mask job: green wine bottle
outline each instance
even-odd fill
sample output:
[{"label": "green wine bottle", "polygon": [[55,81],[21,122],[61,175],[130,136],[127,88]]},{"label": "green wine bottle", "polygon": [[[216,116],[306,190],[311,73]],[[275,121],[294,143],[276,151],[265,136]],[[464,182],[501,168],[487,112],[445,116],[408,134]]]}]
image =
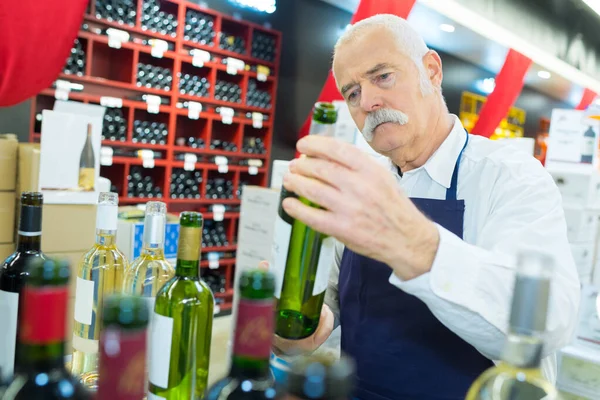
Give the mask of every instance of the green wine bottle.
[{"label": "green wine bottle", "polygon": [[93,397],[66,369],[64,363],[64,356],[66,333],[66,317],[69,287],[70,267],[66,261],[36,258],[27,265],[29,275],[23,291],[22,312],[20,316],[19,355],[21,369],[5,393],[3,399],[8,400],[49,400],[60,399],[87,400]]},{"label": "green wine bottle", "polygon": [[180,222],[180,228],[175,277],[168,281],[157,295],[152,319],[149,370],[149,400],[161,400],[202,399],[207,386],[214,303],[214,298],[210,289],[199,277],[199,265],[203,219],[202,214],[195,212],[182,212]]},{"label": "green wine bottle", "polygon": [[271,374],[269,362],[273,332],[274,319],[273,315],[274,303],[273,297],[275,284],[273,275],[267,272],[256,270],[248,270],[241,274],[239,283],[240,293],[239,307],[237,317],[231,369],[228,376],[215,383],[208,392],[206,400],[263,400],[275,398],[276,394],[275,384]]},{"label": "green wine bottle", "polygon": [[[291,339],[300,339],[312,335],[317,328],[327,286],[330,270],[334,257],[334,239],[318,232],[291,217],[283,210],[282,203],[285,198],[298,196],[282,188],[280,202],[274,235],[273,256],[273,271],[276,276],[275,296],[278,300],[277,304],[275,333],[282,338]],[[310,130],[310,134],[334,137],[334,126],[338,113],[332,103],[316,103]],[[300,202],[315,207],[319,206],[301,197]]]}]

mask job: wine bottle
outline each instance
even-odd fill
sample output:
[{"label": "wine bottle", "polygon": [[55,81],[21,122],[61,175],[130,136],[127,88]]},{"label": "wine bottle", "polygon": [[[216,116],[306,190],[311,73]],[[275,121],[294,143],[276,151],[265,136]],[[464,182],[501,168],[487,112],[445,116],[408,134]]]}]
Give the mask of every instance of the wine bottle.
[{"label": "wine bottle", "polygon": [[147,344],[147,332],[149,312],[147,304],[143,298],[138,296],[114,295],[107,297],[103,307],[102,328],[100,343],[99,377],[97,399],[124,400],[142,400],[145,395],[145,371]]},{"label": "wine bottle", "polygon": [[207,386],[212,328],[214,301],[213,294],[205,283],[199,279],[199,265],[203,219],[202,214],[195,212],[182,212],[180,219],[180,229],[175,277],[168,281],[157,295],[152,319],[149,370],[149,398],[155,400],[202,399]]},{"label": "wine bottle", "polygon": [[[317,328],[327,286],[330,270],[334,257],[334,239],[318,232],[307,226],[303,222],[294,219],[285,212],[282,206],[283,199],[298,196],[282,188],[274,235],[273,254],[273,270],[276,276],[275,296],[278,300],[276,312],[276,334],[285,339],[300,339],[312,335]],[[332,103],[316,103],[310,130],[310,134],[326,136],[333,136],[334,124],[337,118],[337,112]],[[298,199],[308,206],[319,207],[304,198]]]},{"label": "wine bottle", "polygon": [[207,400],[250,400],[273,399],[277,395],[270,369],[269,362],[274,323],[273,313],[274,309],[274,276],[267,272],[256,270],[248,270],[241,273],[239,286],[240,294],[231,367],[229,375],[216,383],[207,391]]},{"label": "wine bottle", "polygon": [[284,385],[282,400],[347,400],[352,399],[352,393],[354,389],[355,373],[355,367],[353,362],[350,358],[343,356],[336,358],[322,354],[299,358],[293,362]]},{"label": "wine bottle", "polygon": [[124,272],[127,267],[127,261],[125,257],[116,245],[116,241],[118,206],[118,197],[116,193],[102,192],[99,196],[96,223],[96,242],[90,250],[84,254],[78,268],[74,312],[72,373],[80,377],[87,387],[95,390],[97,382],[98,349],[100,334],[100,322],[102,318],[102,311],[101,306],[105,297],[111,294],[120,293],[122,289]]},{"label": "wine bottle", "polygon": [[64,356],[66,333],[66,317],[69,287],[70,265],[65,261],[39,258],[35,258],[27,264],[29,274],[23,290],[22,313],[20,318],[19,353],[21,368],[4,394],[3,400],[49,400],[62,399],[83,400],[92,399],[91,394],[64,368]]},{"label": "wine bottle", "polygon": [[467,395],[467,400],[550,400],[559,398],[557,392],[553,385],[542,376],[541,365],[543,346],[543,338],[546,327],[549,294],[554,262],[550,256],[532,251],[520,253],[518,257],[518,265],[512,301],[509,331],[500,363],[484,372],[472,385]]},{"label": "wine bottle", "polygon": [[95,160],[94,151],[92,145],[92,124],[87,124],[87,137],[81,153],[80,159],[79,178],[79,187],[86,191],[93,191],[95,184]]},{"label": "wine bottle", "polygon": [[5,260],[0,268],[0,320],[3,326],[0,330],[0,382],[7,381],[12,377],[14,370],[19,368],[17,352],[19,308],[20,294],[28,274],[26,263],[34,259],[46,259],[41,250],[42,212],[43,194],[38,192],[22,192],[21,197],[21,207],[16,250]]}]

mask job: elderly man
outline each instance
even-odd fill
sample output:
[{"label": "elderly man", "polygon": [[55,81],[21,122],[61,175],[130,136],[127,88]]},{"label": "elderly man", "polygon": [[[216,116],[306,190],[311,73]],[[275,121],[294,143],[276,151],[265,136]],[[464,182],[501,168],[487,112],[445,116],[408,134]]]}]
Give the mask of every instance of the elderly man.
[{"label": "elderly man", "polygon": [[499,359],[506,338],[515,267],[514,256],[522,246],[545,251],[554,257],[556,265],[551,291],[543,369],[549,380],[555,377],[555,352],[567,342],[574,326],[579,298],[579,282],[567,239],[560,194],[549,175],[535,159],[500,142],[468,135],[457,117],[449,113],[441,92],[442,62],[405,20],[391,15],[378,15],[353,25],[337,42],[332,66],[337,85],[349,107],[353,119],[371,147],[381,156],[378,160],[352,146],[324,137],[308,137],[299,141],[296,148],[307,156],[293,161],[284,180],[284,187],[321,205],[323,209],[311,208],[290,197],[282,203],[286,212],[319,231],[337,238],[340,244],[318,329],[311,337],[299,341],[275,340],[275,346],[285,353],[312,351],[326,340],[339,320],[342,330],[342,349],[356,359],[358,380],[357,398],[366,399],[462,399],[475,378]]}]

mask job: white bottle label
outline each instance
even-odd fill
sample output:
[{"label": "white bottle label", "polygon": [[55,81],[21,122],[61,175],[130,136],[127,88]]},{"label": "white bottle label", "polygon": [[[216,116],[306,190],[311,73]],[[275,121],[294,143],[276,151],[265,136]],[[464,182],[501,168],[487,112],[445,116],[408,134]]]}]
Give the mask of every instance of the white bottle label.
[{"label": "white bottle label", "polygon": [[334,261],[335,251],[335,238],[329,237],[322,241],[314,284],[312,295],[317,295],[323,293],[327,289],[331,267]]},{"label": "white bottle label", "polygon": [[107,230],[116,231],[118,224],[118,206],[114,205],[106,204],[99,204],[97,207],[96,228],[102,230]]},{"label": "white bottle label", "polygon": [[278,215],[276,220],[274,232],[274,239],[272,249],[272,264],[270,267],[270,271],[275,275],[275,297],[280,298],[288,253],[292,229],[292,225],[285,221]]},{"label": "white bottle label", "polygon": [[94,289],[94,281],[83,279],[77,276],[76,283],[76,296],[74,310],[74,318],[77,322],[88,325],[92,324]]},{"label": "white bottle label", "polygon": [[168,387],[173,327],[173,319],[153,312],[151,330],[150,352],[149,375],[149,379],[151,383],[162,388]]},{"label": "white bottle label", "polygon": [[5,382],[13,377],[17,329],[18,311],[19,294],[0,290],[0,320],[3,326],[0,329],[0,367],[2,375],[0,380]]}]

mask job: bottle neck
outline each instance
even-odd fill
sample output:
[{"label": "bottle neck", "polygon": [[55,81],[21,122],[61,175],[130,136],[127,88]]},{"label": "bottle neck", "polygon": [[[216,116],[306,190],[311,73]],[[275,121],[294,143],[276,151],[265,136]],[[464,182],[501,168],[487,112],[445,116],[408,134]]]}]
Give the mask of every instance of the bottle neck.
[{"label": "bottle neck", "polygon": [[164,258],[164,244],[160,243],[161,244],[144,243],[143,245],[142,254],[154,258]]},{"label": "bottle neck", "polygon": [[41,234],[33,236],[29,236],[26,232],[21,233],[21,230],[17,238],[17,252],[41,252]]},{"label": "bottle neck", "polygon": [[66,328],[66,311],[68,299],[68,286],[32,287],[26,286],[23,291],[23,313],[20,323],[19,348],[19,362],[25,371],[47,371],[64,368],[64,359]]},{"label": "bottle neck", "polygon": [[183,260],[178,258],[176,262],[176,275],[182,277],[199,278],[199,260]]},{"label": "bottle neck", "polygon": [[182,277],[198,278],[199,276],[201,238],[202,228],[198,227],[186,227],[180,226],[180,235],[178,245],[178,251],[176,265],[176,275]]},{"label": "bottle neck", "polygon": [[96,242],[98,245],[105,246],[111,246],[116,244],[116,235],[117,231],[115,230],[96,229]]},{"label": "bottle neck", "polygon": [[21,210],[18,233],[17,244],[17,251],[22,252],[37,252],[41,251],[41,234],[42,229],[41,225],[42,215],[42,206],[21,205]]},{"label": "bottle neck", "polygon": [[515,367],[526,369],[538,369],[541,365],[543,346],[543,341],[541,337],[526,335],[521,335],[513,333],[510,333],[507,337],[502,357],[503,361]]}]

